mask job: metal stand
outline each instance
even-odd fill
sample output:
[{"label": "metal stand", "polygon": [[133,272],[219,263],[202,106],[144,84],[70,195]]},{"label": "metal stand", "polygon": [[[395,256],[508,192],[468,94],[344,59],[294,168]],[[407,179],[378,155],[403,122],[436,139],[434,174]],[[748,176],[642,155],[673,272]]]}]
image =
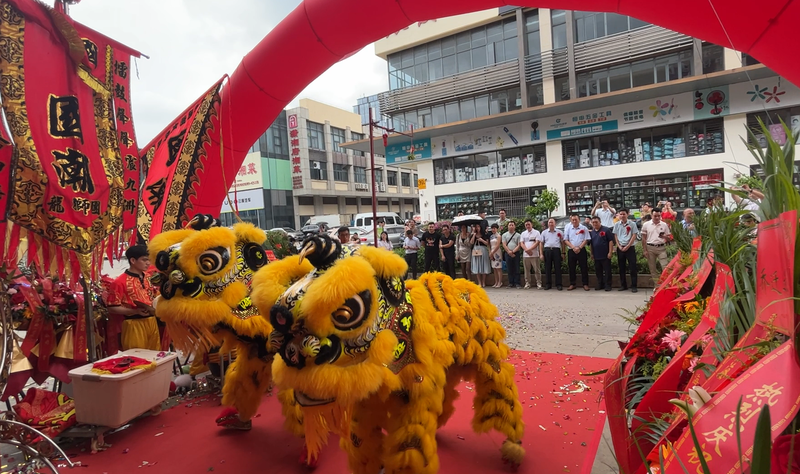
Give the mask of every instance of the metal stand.
[{"label": "metal stand", "polygon": [[80,280],[81,285],[84,291],[84,304],[86,325],[88,352],[88,362],[92,363],[97,360],[95,338],[95,329],[93,313],[93,298],[90,281],[87,280],[85,276],[82,276]]}]

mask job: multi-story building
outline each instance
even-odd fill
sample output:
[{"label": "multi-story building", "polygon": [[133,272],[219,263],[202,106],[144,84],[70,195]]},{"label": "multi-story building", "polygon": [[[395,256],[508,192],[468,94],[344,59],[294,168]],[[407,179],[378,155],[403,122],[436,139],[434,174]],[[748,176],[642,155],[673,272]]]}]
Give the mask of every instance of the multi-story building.
[{"label": "multi-story building", "polygon": [[[739,174],[751,174],[755,161],[740,137],[761,118],[768,123],[772,137],[786,141],[779,119],[800,129],[800,90],[746,55],[619,14],[505,7],[416,24],[375,43],[376,54],[388,61],[389,90],[378,95],[380,110],[394,124],[414,124],[414,139],[394,134],[384,150],[382,139],[375,139],[376,153],[385,153],[387,163],[415,169],[419,172],[421,213],[424,220],[450,219],[459,212],[486,212],[494,215],[502,207],[511,215],[522,215],[544,187],[556,189],[562,201],[554,215],[576,212],[587,215],[599,196],[608,199],[613,206],[637,209],[645,202],[671,201],[676,209],[704,207],[718,182],[734,182]],[[349,149],[367,149],[368,141],[346,145]]]},{"label": "multi-story building", "polygon": [[[235,221],[230,203],[237,206],[241,219],[253,222],[263,228],[284,227],[300,228],[311,216],[337,214],[349,221],[357,213],[372,211],[372,181],[369,177],[371,166],[369,154],[361,151],[346,150],[340,146],[346,142],[364,139],[360,115],[307,99],[301,99],[298,107],[284,111],[253,146],[237,176],[235,185],[229,194],[231,200],[223,203],[222,223],[229,224]],[[404,218],[410,218],[419,212],[416,171],[387,165],[384,157],[376,155],[374,169],[377,195],[377,209],[381,212],[396,212]]]}]

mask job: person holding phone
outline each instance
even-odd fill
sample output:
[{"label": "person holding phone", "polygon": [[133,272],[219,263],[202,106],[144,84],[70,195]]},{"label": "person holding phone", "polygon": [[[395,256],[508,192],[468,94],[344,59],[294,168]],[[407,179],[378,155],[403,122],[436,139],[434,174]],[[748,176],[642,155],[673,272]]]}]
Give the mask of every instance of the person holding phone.
[{"label": "person holding phone", "polygon": [[673,221],[677,218],[677,213],[673,209],[670,201],[661,201],[658,205],[662,206],[661,219],[665,221]]}]

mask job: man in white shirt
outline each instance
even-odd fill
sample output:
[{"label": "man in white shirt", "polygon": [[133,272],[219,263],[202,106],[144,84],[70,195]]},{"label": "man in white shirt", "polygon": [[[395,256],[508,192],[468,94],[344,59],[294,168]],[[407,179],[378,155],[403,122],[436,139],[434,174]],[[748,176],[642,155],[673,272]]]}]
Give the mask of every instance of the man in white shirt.
[{"label": "man in white shirt", "polygon": [[578,215],[574,213],[570,216],[570,224],[566,225],[565,230],[564,241],[568,248],[567,255],[570,284],[568,291],[576,289],[576,266],[580,265],[581,269],[582,283],[585,291],[589,291],[588,262],[588,254],[585,247],[590,243],[590,238],[589,231],[584,225],[580,224]]},{"label": "man in white shirt", "polygon": [[592,216],[597,216],[601,221],[601,225],[609,228],[613,228],[614,224],[614,216],[618,213],[615,209],[610,206],[607,200],[598,201],[592,210]]},{"label": "man in white shirt", "polygon": [[[555,279],[555,285],[560,292],[562,289],[562,272],[561,267],[563,246],[564,242],[562,233],[557,230],[555,226],[555,219],[551,218],[547,222],[548,228],[541,233],[540,238],[541,244],[542,242],[545,261],[545,275],[546,279],[545,290],[551,290],[553,283],[553,279]],[[555,278],[552,277],[555,272]]]},{"label": "man in white shirt", "polygon": [[662,270],[669,264],[669,259],[666,253],[666,246],[672,238],[669,226],[661,220],[661,208],[656,208],[651,212],[652,220],[644,224],[642,230],[643,253],[648,262],[650,273],[655,286],[658,282],[661,274],[657,271],[656,260],[661,264]]},{"label": "man in white shirt", "polygon": [[417,254],[421,246],[419,239],[414,235],[414,231],[409,228],[406,232],[406,236],[404,240],[405,259],[408,266],[408,271],[413,274],[413,279],[417,278],[418,271],[417,260]]},{"label": "man in white shirt", "polygon": [[745,184],[740,188],[735,188],[733,189],[746,191],[748,194],[748,198],[743,198],[734,193],[731,194],[739,209],[749,211],[755,214],[755,211],[759,211],[760,207],[759,203],[764,196],[759,190],[750,188],[749,186]]},{"label": "man in white shirt", "polygon": [[636,258],[636,250],[635,246],[639,232],[636,222],[628,220],[629,213],[628,209],[621,209],[619,212],[620,219],[613,228],[613,232],[616,240],[618,261],[620,277],[620,287],[619,291],[624,291],[628,289],[627,280],[627,272],[630,271],[631,283],[631,292],[635,293],[638,291],[637,286],[638,274]]},{"label": "man in white shirt", "polygon": [[521,235],[521,242],[523,249],[523,264],[525,283],[524,289],[529,289],[531,286],[530,269],[533,268],[535,275],[538,290],[542,288],[541,275],[541,268],[540,259],[541,251],[540,232],[533,228],[532,219],[527,219],[524,223],[526,229]]}]

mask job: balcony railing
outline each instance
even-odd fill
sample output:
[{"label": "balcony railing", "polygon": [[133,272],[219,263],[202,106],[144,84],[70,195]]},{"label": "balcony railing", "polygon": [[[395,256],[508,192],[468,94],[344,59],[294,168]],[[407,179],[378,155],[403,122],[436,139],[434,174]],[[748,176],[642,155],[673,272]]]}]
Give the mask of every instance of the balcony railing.
[{"label": "balcony railing", "polygon": [[470,96],[507,87],[512,87],[519,84],[519,59],[513,59],[469,71],[448,76],[436,80],[397,90],[389,91],[379,94],[381,112],[385,114],[414,109],[428,105],[445,102],[449,100]]},{"label": "balcony railing", "polygon": [[550,77],[568,74],[568,52],[566,48],[552,50],[530,55],[525,57],[525,75],[527,83],[536,82],[541,82],[544,77]]},{"label": "balcony railing", "polygon": [[575,66],[577,72],[611,65],[615,63],[635,61],[637,59],[655,56],[667,52],[686,48],[691,46],[693,42],[692,37],[653,25],[601,38],[574,44]]}]

